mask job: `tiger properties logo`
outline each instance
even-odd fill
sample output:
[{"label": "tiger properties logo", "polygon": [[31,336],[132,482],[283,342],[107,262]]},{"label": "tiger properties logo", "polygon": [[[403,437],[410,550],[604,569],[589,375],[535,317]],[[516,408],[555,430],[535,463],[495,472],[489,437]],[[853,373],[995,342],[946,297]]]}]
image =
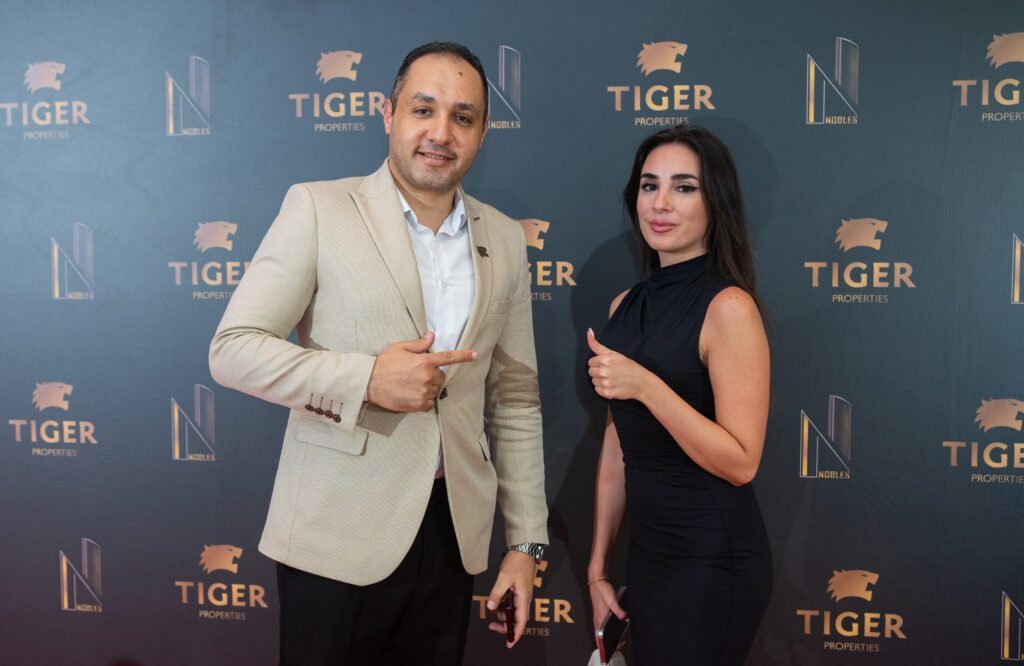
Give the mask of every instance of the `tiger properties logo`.
[{"label": "tiger properties logo", "polygon": [[76,457],[81,446],[98,445],[95,423],[87,420],[56,418],[53,412],[70,412],[71,408],[69,397],[74,392],[74,386],[66,382],[51,381],[37,383],[32,392],[32,404],[40,414],[46,413],[51,418],[14,418],[8,419],[15,444],[31,444],[31,454],[35,456],[50,457]]},{"label": "tiger properties logo", "polygon": [[171,401],[171,431],[172,461],[200,461],[211,462],[216,460],[215,443],[215,406],[214,395],[211,389],[199,384],[194,384],[193,412],[191,417],[172,396]]},{"label": "tiger properties logo", "polygon": [[835,37],[834,72],[832,79],[826,75],[818,63],[810,54],[806,54],[806,82],[805,125],[854,125],[858,123],[858,113],[856,108],[859,103],[859,46],[849,39],[842,37]]},{"label": "tiger properties logo", "polygon": [[970,470],[970,480],[975,483],[1014,484],[1024,484],[1024,450],[1024,442],[998,441],[1020,436],[1005,432],[1021,433],[1024,422],[1024,401],[1013,398],[983,399],[976,411],[975,424],[985,434],[994,429],[999,439],[978,438],[984,441],[942,441],[942,447],[948,450],[950,468],[965,468]]},{"label": "tiger properties logo", "polygon": [[88,115],[88,105],[85,101],[60,99],[64,81],[60,78],[67,72],[67,65],[53,60],[28,64],[23,76],[23,85],[33,99],[44,98],[34,102],[28,101],[0,102],[0,117],[3,127],[22,127],[22,139],[66,139],[70,137],[68,126],[91,124]]},{"label": "tiger properties logo", "polygon": [[[543,574],[549,570],[549,560],[540,560],[536,567],[533,584],[535,593],[532,602],[531,612],[528,618],[528,624],[523,636],[551,637],[552,625],[575,624],[572,614],[572,603],[567,599],[543,597],[539,595],[544,582]],[[476,604],[478,612],[478,618],[483,621],[493,619],[493,615],[486,609],[487,595],[474,595],[473,600]]]},{"label": "tiger properties logo", "polygon": [[[246,613],[243,609],[268,608],[266,601],[266,587],[250,582],[236,582],[234,578],[239,572],[239,561],[245,552],[243,548],[227,544],[205,545],[200,553],[198,563],[201,570],[208,578],[204,580],[175,580],[174,585],[178,589],[182,606],[196,608],[198,617],[203,619],[226,620],[246,620]],[[225,572],[229,577],[217,572]]]},{"label": "tiger properties logo", "polygon": [[[532,291],[532,299],[536,301],[549,301],[554,299],[550,288],[571,287],[577,286],[573,276],[574,270],[573,262],[562,260],[539,259],[533,259],[529,264],[530,276]],[[528,254],[535,254],[531,250],[544,250],[546,240],[544,236],[551,227],[550,222],[538,219],[529,218],[518,220],[524,232]]]},{"label": "tiger properties logo", "polygon": [[888,221],[867,217],[843,219],[835,232],[834,244],[843,255],[837,261],[805,261],[802,266],[809,271],[811,289],[832,289],[831,302],[840,304],[859,303],[888,303],[892,289],[912,289],[917,287],[912,277],[913,265],[906,261],[873,261],[874,257],[882,251],[883,237],[889,226]]},{"label": "tiger properties logo", "polygon": [[70,256],[52,236],[50,245],[51,265],[51,296],[53,300],[91,300],[95,298],[94,285],[94,262],[92,229],[82,224],[75,222],[72,226],[72,251]]},{"label": "tiger properties logo", "polygon": [[1001,618],[1000,651],[1000,661],[1024,661],[1024,614],[1004,590],[1002,591],[1000,612]]},{"label": "tiger properties logo", "polygon": [[1022,255],[1024,255],[1024,242],[1015,234],[1013,234],[1012,255],[1012,274],[1011,297],[1011,304],[1020,304],[1024,303],[1024,294],[1022,294],[1022,284],[1024,284],[1024,274],[1022,274]]},{"label": "tiger properties logo", "polygon": [[1024,121],[1024,111],[1020,111],[1021,101],[1021,81],[1019,77],[1024,71],[1024,31],[1016,33],[993,34],[985,52],[986,60],[993,69],[999,70],[1006,65],[1011,76],[999,80],[986,78],[953,80],[952,84],[958,91],[959,107],[966,108],[981,109],[980,120],[986,122]]},{"label": "tiger properties logo", "polygon": [[522,57],[520,52],[511,46],[500,45],[498,52],[498,77],[497,84],[489,78],[487,82],[488,86],[489,129],[501,130],[521,128],[521,65]]},{"label": "tiger properties logo", "polygon": [[[652,75],[661,83],[649,84],[611,85],[605,89],[613,98],[613,108],[615,112],[635,112],[633,126],[672,126],[689,121],[687,117],[673,114],[684,111],[716,110],[712,99],[713,91],[711,85],[702,83],[680,83],[677,78],[683,71],[682,57],[688,52],[688,44],[676,41],[644,42],[636,56],[636,65],[646,82]],[[655,113],[662,114],[668,112],[673,115],[642,115]]]},{"label": "tiger properties logo", "polygon": [[192,300],[220,300],[229,299],[251,262],[235,259],[219,258],[234,251],[234,236],[238,230],[238,224],[227,221],[214,221],[210,222],[199,222],[192,234],[192,244],[202,258],[210,252],[210,261],[168,261],[168,267],[173,271],[175,287],[192,287]]},{"label": "tiger properties logo", "polygon": [[852,447],[852,404],[838,395],[829,395],[828,407],[827,436],[823,434],[804,410],[800,410],[800,461],[799,474],[800,478],[839,480],[849,479]]},{"label": "tiger properties logo", "polygon": [[187,91],[180,86],[169,72],[165,72],[165,113],[166,123],[165,130],[167,136],[205,136],[211,134],[211,73],[209,61],[194,55],[188,58],[188,78]]},{"label": "tiger properties logo", "polygon": [[60,602],[60,610],[83,612],[103,612],[102,599],[101,550],[99,544],[90,539],[81,538],[81,561],[77,567],[63,550],[59,550]]},{"label": "tiger properties logo", "polygon": [[833,609],[797,609],[796,614],[802,621],[802,631],[804,636],[812,636],[822,641],[823,650],[833,651],[879,653],[882,643],[865,641],[861,639],[906,640],[904,629],[904,617],[899,613],[869,610],[869,604],[874,601],[875,588],[880,578],[878,573],[865,570],[849,570],[839,569],[833,571],[826,588],[826,594],[833,603],[846,607],[846,610]]},{"label": "tiger properties logo", "polygon": [[315,76],[322,85],[329,86],[325,92],[322,88],[315,92],[297,92],[288,94],[288,99],[294,103],[294,118],[312,120],[310,127],[314,132],[325,133],[352,131],[364,131],[366,127],[365,118],[382,115],[386,98],[384,91],[354,89],[343,81],[356,82],[359,76],[358,67],[363,60],[363,53],[349,50],[321,51],[315,67]]}]

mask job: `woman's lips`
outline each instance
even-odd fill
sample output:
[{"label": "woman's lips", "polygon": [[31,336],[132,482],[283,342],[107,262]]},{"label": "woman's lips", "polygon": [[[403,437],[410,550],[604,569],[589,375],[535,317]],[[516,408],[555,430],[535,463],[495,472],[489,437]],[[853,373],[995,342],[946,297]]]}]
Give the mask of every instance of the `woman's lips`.
[{"label": "woman's lips", "polygon": [[659,220],[653,220],[648,222],[648,226],[656,233],[663,233],[674,229],[677,225],[670,222]]}]

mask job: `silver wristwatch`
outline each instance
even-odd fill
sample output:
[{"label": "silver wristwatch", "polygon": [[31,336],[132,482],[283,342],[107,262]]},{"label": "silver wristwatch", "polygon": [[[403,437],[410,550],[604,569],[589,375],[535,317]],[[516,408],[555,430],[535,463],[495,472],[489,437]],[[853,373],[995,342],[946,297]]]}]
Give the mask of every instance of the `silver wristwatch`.
[{"label": "silver wristwatch", "polygon": [[525,553],[531,556],[538,562],[543,559],[544,550],[545,546],[543,544],[531,543],[523,543],[507,547],[505,552],[512,551],[516,551]]}]

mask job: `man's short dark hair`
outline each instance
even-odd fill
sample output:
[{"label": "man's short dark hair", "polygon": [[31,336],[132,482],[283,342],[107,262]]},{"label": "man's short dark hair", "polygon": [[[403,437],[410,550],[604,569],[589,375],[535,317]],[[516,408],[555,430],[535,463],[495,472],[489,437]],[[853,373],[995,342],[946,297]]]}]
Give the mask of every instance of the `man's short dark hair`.
[{"label": "man's short dark hair", "polygon": [[489,95],[487,79],[481,61],[468,48],[461,44],[453,42],[431,42],[415,48],[407,54],[401,64],[396,76],[391,93],[392,106],[396,104],[398,95],[404,83],[408,68],[419,58],[430,55],[443,55],[451,58],[465,60],[479,74],[483,90],[484,106],[484,118],[486,118],[489,110]]}]

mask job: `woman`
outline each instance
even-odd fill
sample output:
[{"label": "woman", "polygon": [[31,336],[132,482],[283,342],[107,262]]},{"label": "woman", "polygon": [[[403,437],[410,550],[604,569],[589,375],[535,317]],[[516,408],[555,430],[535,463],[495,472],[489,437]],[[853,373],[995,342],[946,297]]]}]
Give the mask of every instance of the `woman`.
[{"label": "woman", "polygon": [[628,605],[637,666],[742,665],[771,595],[772,574],[770,548],[752,485],[763,450],[769,398],[769,351],[756,295],[753,265],[737,174],[729,151],[710,131],[681,125],[650,136],[639,146],[624,197],[650,277],[614,299],[600,342],[589,329],[588,342],[594,354],[588,366],[595,390],[610,406],[596,481],[594,540],[587,574],[596,625],[610,610],[624,617],[608,577],[609,557],[627,506],[629,511]]}]

